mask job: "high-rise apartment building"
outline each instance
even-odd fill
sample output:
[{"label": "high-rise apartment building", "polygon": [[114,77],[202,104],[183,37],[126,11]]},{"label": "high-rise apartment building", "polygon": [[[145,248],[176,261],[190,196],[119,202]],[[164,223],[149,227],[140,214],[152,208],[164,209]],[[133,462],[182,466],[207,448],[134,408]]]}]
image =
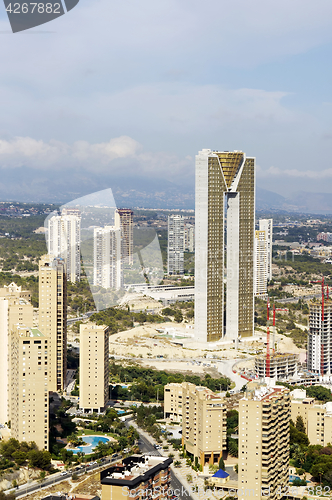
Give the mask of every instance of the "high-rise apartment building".
[{"label": "high-rise apartment building", "polygon": [[322,301],[312,302],[309,303],[309,329],[307,345],[307,369],[312,372],[323,375],[330,375],[332,372],[332,352],[331,348],[332,334],[332,300],[330,299],[324,301],[324,312],[322,315]]},{"label": "high-rise apartment building", "polygon": [[271,387],[251,381],[247,386],[245,397],[239,401],[239,427],[238,432],[239,438],[238,442],[239,450],[238,473],[238,500],[247,500],[248,495],[259,500],[267,496],[272,500],[284,497],[289,481],[289,439],[290,401],[289,390],[281,386]]},{"label": "high-rise apartment building", "polygon": [[79,405],[85,412],[102,411],[105,407],[109,399],[109,334],[108,327],[88,323],[80,325],[80,373],[79,386],[80,398]]},{"label": "high-rise apartment building", "polygon": [[[221,152],[204,149],[196,156],[195,225],[195,339],[201,342],[216,341],[225,336],[234,339],[253,335],[254,323],[254,242],[255,220],[255,158],[249,158],[242,152]],[[224,304],[224,281],[226,275],[226,304]]]},{"label": "high-rise apartment building", "polygon": [[33,326],[33,307],[29,301],[30,297],[30,292],[22,291],[20,287],[16,286],[15,283],[11,283],[10,285],[0,289],[0,343],[1,347],[0,354],[0,423],[4,424],[10,420],[9,413],[10,390],[11,390],[9,378],[10,370],[9,362],[10,360],[10,334],[12,330],[18,326],[23,325]]},{"label": "high-rise apartment building", "polygon": [[122,250],[121,250],[123,262],[126,264],[133,265],[133,211],[130,209],[116,209],[114,216],[114,224],[116,228],[121,229],[121,244]]},{"label": "high-rise apartment building", "polygon": [[65,259],[67,268],[67,279],[72,282],[80,281],[81,266],[80,263],[80,251],[81,229],[81,215],[79,209],[69,208],[63,208],[61,215],[51,217],[48,221],[48,250],[49,254],[59,258]]},{"label": "high-rise apartment building", "polygon": [[168,218],[168,241],[167,264],[167,274],[172,275],[183,274],[184,270],[184,249],[185,239],[184,224],[184,220],[183,216],[179,215],[169,215]]},{"label": "high-rise apartment building", "polygon": [[267,249],[268,249],[267,245],[266,232],[262,230],[255,230],[255,257],[254,280],[254,290],[255,296],[266,299],[268,295],[267,290],[267,284],[268,280],[267,275],[268,267],[267,258],[268,260]]},{"label": "high-rise apartment building", "polygon": [[227,410],[224,400],[219,396],[206,387],[196,386],[190,383],[185,382],[181,384],[169,384],[165,386],[165,406],[164,410],[167,417],[173,416],[173,420],[180,420],[182,417],[182,443],[188,453],[197,458],[202,467],[205,465],[218,463],[227,444],[226,415]]},{"label": "high-rise apartment building", "polygon": [[263,231],[265,232],[265,236],[267,248],[266,250],[267,254],[266,263],[267,270],[266,272],[268,281],[272,280],[272,255],[273,233],[273,219],[260,219],[259,222],[259,231]]},{"label": "high-rise apartment building", "polygon": [[185,242],[184,246],[185,250],[189,251],[190,252],[194,252],[195,248],[195,228],[194,224],[189,223],[185,223],[184,227],[185,235]]},{"label": "high-rise apartment building", "polygon": [[94,285],[100,286],[107,289],[120,289],[123,284],[123,274],[121,254],[121,229],[114,226],[107,226],[103,227],[98,227],[94,229]]},{"label": "high-rise apartment building", "polygon": [[21,326],[11,331],[10,336],[9,375],[10,388],[9,415],[11,423],[11,436],[20,441],[35,442],[39,449],[48,449],[49,413],[48,379],[49,359],[49,353],[48,349],[50,341],[38,329]]},{"label": "high-rise apartment building", "polygon": [[50,391],[58,391],[64,389],[66,378],[67,358],[67,287],[66,266],[65,261],[60,258],[56,258],[50,255],[44,255],[39,262],[39,329],[44,336],[49,340],[49,354],[48,385]]},{"label": "high-rise apartment building", "polygon": [[171,383],[164,386],[164,418],[171,421],[178,422],[182,422],[183,410],[185,406],[183,399],[183,384],[179,383]]}]

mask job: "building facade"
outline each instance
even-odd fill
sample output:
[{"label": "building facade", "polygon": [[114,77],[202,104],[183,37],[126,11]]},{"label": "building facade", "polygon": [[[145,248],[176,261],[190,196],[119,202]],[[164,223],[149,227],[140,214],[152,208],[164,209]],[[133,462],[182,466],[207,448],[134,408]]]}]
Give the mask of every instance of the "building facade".
[{"label": "building facade", "polygon": [[266,235],[265,231],[255,230],[255,258],[254,281],[254,290],[255,296],[266,300],[268,295],[267,290],[267,281],[268,283],[267,274],[267,244]]},{"label": "building facade", "polygon": [[67,268],[66,271],[68,280],[72,282],[80,281],[80,275],[81,271],[80,258],[81,224],[81,215],[79,210],[72,208],[63,208],[61,215],[52,216],[48,221],[48,250],[49,254],[59,258],[65,259]]},{"label": "building facade", "polygon": [[[225,336],[234,339],[253,335],[254,325],[254,242],[255,220],[255,158],[249,158],[242,152],[221,152],[204,149],[196,157],[195,224],[195,337],[198,342],[216,341]],[[224,304],[224,283],[226,277],[226,304]]]},{"label": "building facade", "polygon": [[306,396],[306,391],[304,390],[296,389],[291,392],[291,416],[292,420],[296,425],[297,417],[302,417],[302,418],[310,444],[315,445],[317,444],[325,447],[332,443],[332,406],[331,402],[324,404],[317,404],[314,399]]},{"label": "building facade", "polygon": [[272,257],[273,235],[273,219],[260,219],[259,222],[259,231],[264,231],[265,233],[265,237],[267,244],[267,260],[266,258],[267,266],[267,280],[272,280]]},{"label": "building facade", "polygon": [[164,390],[164,418],[171,421],[178,422],[182,422],[183,408],[183,389],[182,384],[176,383],[173,383],[165,385]]},{"label": "building facade", "polygon": [[175,421],[182,421],[182,443],[188,453],[195,457],[202,466],[218,463],[227,446],[226,417],[227,409],[224,400],[206,387],[196,386],[190,383],[184,382],[181,384],[169,384],[165,386],[164,397],[164,407],[165,417]]},{"label": "building facade", "polygon": [[10,285],[0,289],[0,343],[1,347],[0,354],[0,423],[4,424],[10,420],[9,413],[10,386],[9,377],[10,369],[9,365],[10,357],[10,334],[12,330],[18,326],[26,325],[33,326],[33,308],[30,302],[30,292],[24,291],[13,283]]},{"label": "building facade", "polygon": [[193,252],[195,251],[195,228],[194,224],[190,223],[185,223],[184,227],[185,235],[185,242],[184,246],[186,251]]},{"label": "building facade", "polygon": [[239,401],[239,431],[238,494],[239,500],[246,500],[250,496],[259,499],[267,497],[273,500],[284,496],[289,482],[289,424],[291,412],[289,390],[280,386],[271,387],[251,381],[247,386],[247,391],[244,398]]},{"label": "building facade", "polygon": [[330,299],[324,301],[324,317],[322,314],[322,301],[313,302],[312,300],[309,304],[309,329],[307,345],[307,367],[310,372],[322,375],[330,375],[332,372],[332,300]]},{"label": "building facade", "polygon": [[40,450],[48,450],[49,442],[48,436],[49,428],[49,398],[48,393],[49,345],[50,341],[37,328],[28,328],[23,325],[11,330],[10,341],[9,374],[10,390],[9,415],[11,423],[11,437],[21,441],[29,442],[34,441]]},{"label": "building facade", "polygon": [[42,257],[39,263],[39,329],[43,335],[49,339],[49,353],[48,386],[50,391],[58,391],[64,389],[66,380],[67,362],[67,286],[66,265],[64,260],[47,255]]},{"label": "building facade", "polygon": [[[284,380],[288,379],[297,375],[298,359],[298,355],[294,354],[280,353],[275,353],[270,355],[270,377],[275,378],[279,380]],[[266,355],[265,355],[255,357],[255,374],[258,379],[263,379],[267,376],[266,371]]]},{"label": "building facade", "polygon": [[94,228],[94,285],[100,286],[107,289],[120,289],[123,285],[123,274],[121,252],[121,229],[114,226],[107,226],[103,227]]},{"label": "building facade", "polygon": [[172,459],[159,456],[138,455],[134,455],[123,459],[121,464],[118,464],[103,471],[100,475],[102,490],[102,500],[122,500],[127,497],[139,500],[148,499],[163,500],[170,497],[169,495],[171,479],[171,471],[170,467]]},{"label": "building facade", "polygon": [[126,264],[133,265],[133,211],[130,209],[116,209],[114,216],[114,224],[117,229],[121,229],[121,251],[123,262]]},{"label": "building facade", "polygon": [[167,275],[176,275],[184,273],[184,257],[185,239],[184,220],[183,216],[179,215],[169,215],[168,218],[168,240],[167,263]]},{"label": "building facade", "polygon": [[107,326],[98,326],[92,323],[80,324],[80,361],[79,384],[79,391],[80,397],[79,404],[80,408],[87,412],[102,411],[105,407],[109,399],[109,332]]}]

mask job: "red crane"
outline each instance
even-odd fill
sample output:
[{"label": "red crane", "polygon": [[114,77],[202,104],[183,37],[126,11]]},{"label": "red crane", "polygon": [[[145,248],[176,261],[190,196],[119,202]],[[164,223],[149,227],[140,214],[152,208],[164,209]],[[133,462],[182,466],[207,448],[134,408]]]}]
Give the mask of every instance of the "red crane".
[{"label": "red crane", "polygon": [[272,352],[274,355],[275,351],[276,333],[276,313],[275,304],[273,304],[273,341]]},{"label": "red crane", "polygon": [[269,321],[269,299],[267,299],[267,344],[266,363],[266,377],[270,377],[270,340]]}]

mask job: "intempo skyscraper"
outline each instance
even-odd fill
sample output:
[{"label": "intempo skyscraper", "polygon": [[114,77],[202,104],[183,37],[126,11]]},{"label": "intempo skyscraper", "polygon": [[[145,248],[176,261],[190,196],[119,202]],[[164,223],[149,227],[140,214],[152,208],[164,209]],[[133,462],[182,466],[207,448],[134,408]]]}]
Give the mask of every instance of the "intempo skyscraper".
[{"label": "intempo skyscraper", "polygon": [[222,152],[203,149],[196,157],[196,162],[195,257],[195,339],[201,342],[216,341],[224,337],[234,339],[253,335],[254,317],[254,241],[255,219],[255,159],[246,157],[245,153],[239,151],[229,152]]}]

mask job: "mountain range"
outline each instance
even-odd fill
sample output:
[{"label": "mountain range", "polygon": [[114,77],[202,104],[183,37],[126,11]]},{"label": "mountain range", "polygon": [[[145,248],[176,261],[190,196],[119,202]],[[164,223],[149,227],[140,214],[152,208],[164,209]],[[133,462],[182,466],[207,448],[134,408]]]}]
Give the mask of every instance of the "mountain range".
[{"label": "mountain range", "polygon": [[[5,201],[36,202],[62,204],[88,194],[108,188],[112,189],[117,207],[137,208],[141,207],[154,209],[163,208],[194,209],[195,194],[194,189],[194,178],[191,184],[187,182],[181,185],[161,178],[136,176],[128,176],[108,174],[92,174],[79,172],[66,176],[63,172],[49,171],[40,172],[38,176],[29,169],[22,167],[8,172],[0,180],[0,200]],[[304,213],[332,213],[332,195],[328,193],[312,193],[301,191],[287,197],[265,189],[257,187],[256,192],[256,209],[266,211],[280,211]]]}]

